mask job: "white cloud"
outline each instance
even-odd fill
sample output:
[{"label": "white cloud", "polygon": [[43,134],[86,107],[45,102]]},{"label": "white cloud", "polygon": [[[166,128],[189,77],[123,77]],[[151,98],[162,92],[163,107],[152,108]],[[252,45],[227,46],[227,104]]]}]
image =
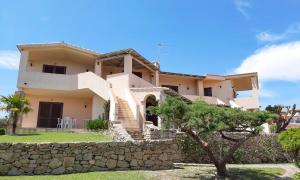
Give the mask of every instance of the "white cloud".
[{"label": "white cloud", "polygon": [[247,11],[248,9],[252,7],[252,3],[248,0],[234,0],[234,1],[236,8],[245,18],[249,19],[250,17],[250,16]]},{"label": "white cloud", "polygon": [[259,93],[260,97],[269,98],[273,98],[278,96],[279,95],[275,92],[271,90],[264,88],[266,87],[262,84],[260,84],[260,86]]},{"label": "white cloud", "polygon": [[20,60],[19,53],[16,51],[0,51],[0,68],[7,69],[17,70],[19,67],[19,58]]},{"label": "white cloud", "polygon": [[244,59],[242,63],[239,67],[234,70],[234,74],[235,73],[258,72],[258,74],[260,81],[275,81],[277,80],[293,82],[300,81],[300,41],[291,42],[277,45],[266,46],[263,48],[256,51],[251,55],[245,59]]},{"label": "white cloud", "polygon": [[291,35],[300,34],[300,23],[295,23],[291,25],[285,30],[285,31],[279,34],[272,33],[267,31],[260,32],[260,33],[256,35],[256,39],[259,41],[264,42],[273,42],[289,38]]}]

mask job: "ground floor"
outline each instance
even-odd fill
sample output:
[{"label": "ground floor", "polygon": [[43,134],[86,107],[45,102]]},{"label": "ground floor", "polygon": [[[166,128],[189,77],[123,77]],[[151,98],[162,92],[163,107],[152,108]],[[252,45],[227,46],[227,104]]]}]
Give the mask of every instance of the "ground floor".
[{"label": "ground floor", "polygon": [[60,121],[63,119],[70,120],[65,122],[66,126],[64,127],[69,128],[80,129],[85,128],[85,122],[93,118],[98,115],[93,115],[93,106],[97,106],[97,103],[100,104],[99,110],[98,114],[101,115],[103,111],[103,106],[101,106],[102,102],[95,102],[92,96],[82,97],[74,97],[54,95],[32,95],[28,94],[25,96],[29,99],[32,111],[22,117],[21,124],[21,128],[62,128],[63,126]]}]

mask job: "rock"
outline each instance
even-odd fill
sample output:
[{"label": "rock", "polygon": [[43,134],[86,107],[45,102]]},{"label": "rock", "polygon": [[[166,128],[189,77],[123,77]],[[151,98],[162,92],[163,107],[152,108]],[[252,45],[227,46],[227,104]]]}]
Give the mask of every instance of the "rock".
[{"label": "rock", "polygon": [[124,168],[128,168],[129,167],[129,163],[126,161],[118,161],[117,163],[117,167]]},{"label": "rock", "polygon": [[164,161],[168,159],[168,155],[165,153],[164,153],[159,156],[159,160]]},{"label": "rock", "polygon": [[8,165],[0,165],[0,175],[4,175],[7,174],[8,170],[9,172],[10,166],[11,165],[6,164]]},{"label": "rock", "polygon": [[115,168],[117,164],[117,160],[111,159],[109,159],[106,163],[107,168],[111,169]]},{"label": "rock", "polygon": [[7,161],[11,161],[13,158],[14,154],[10,152],[6,153],[2,153],[0,154],[0,158],[6,160]]},{"label": "rock", "polygon": [[132,161],[131,159],[130,166],[134,166],[134,167],[138,166],[138,163],[136,159],[133,159]]},{"label": "rock", "polygon": [[58,168],[53,170],[52,173],[53,174],[63,174],[65,172],[65,168],[64,167],[60,167]]},{"label": "rock", "polygon": [[88,154],[84,154],[83,159],[84,160],[91,160],[93,157],[93,155],[89,153]]},{"label": "rock", "polygon": [[63,163],[63,167],[68,168],[68,167],[72,167],[74,164],[75,158],[73,157],[65,157]]},{"label": "rock", "polygon": [[10,169],[7,174],[10,176],[14,176],[21,175],[21,172],[16,168],[14,167]]},{"label": "rock", "polygon": [[54,159],[49,163],[49,167],[52,169],[54,169],[60,167],[62,164],[60,160],[59,162],[59,160],[55,158],[56,159]]},{"label": "rock", "polygon": [[137,152],[135,153],[134,154],[134,158],[139,159],[143,159],[143,153],[141,152]]}]

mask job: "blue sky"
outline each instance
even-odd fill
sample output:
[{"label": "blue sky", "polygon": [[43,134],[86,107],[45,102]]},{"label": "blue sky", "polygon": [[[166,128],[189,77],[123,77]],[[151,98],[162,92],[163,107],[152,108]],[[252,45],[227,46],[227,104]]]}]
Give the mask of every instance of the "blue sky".
[{"label": "blue sky", "polygon": [[100,1],[78,0],[74,1],[60,0],[29,0],[23,1],[1,0],[0,8],[0,94],[5,95],[13,93],[16,89],[18,54],[15,44],[26,43],[49,42],[63,41],[101,52],[107,52],[132,47],[150,60],[157,60],[158,42],[166,45],[161,48],[160,60],[161,70],[197,74],[225,74],[258,71],[260,80],[261,92],[260,101],[262,106],[269,104],[284,104],[289,105],[295,103],[299,104],[300,98],[298,94],[300,87],[300,43],[300,1],[290,0],[256,0],[210,0],[204,1],[188,0],[184,1],[168,0],[161,1],[157,0],[114,0]]}]

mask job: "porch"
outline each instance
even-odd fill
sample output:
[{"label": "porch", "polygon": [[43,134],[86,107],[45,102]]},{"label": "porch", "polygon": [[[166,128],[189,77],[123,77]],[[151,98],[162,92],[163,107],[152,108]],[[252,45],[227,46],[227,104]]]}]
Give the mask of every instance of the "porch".
[{"label": "porch", "polygon": [[[31,128],[37,128],[37,131],[42,130],[47,132],[52,131],[52,127],[56,131],[68,131],[73,132],[82,131],[85,129],[85,125],[88,120],[95,118],[102,115],[104,111],[103,108],[104,100],[90,91],[86,89],[70,91],[49,90],[37,89],[24,89],[25,96],[29,99],[31,105],[32,111],[22,117],[20,127],[25,131],[32,131]],[[74,120],[71,126],[66,127],[62,128],[59,124],[59,119],[66,119],[66,118]]]}]

